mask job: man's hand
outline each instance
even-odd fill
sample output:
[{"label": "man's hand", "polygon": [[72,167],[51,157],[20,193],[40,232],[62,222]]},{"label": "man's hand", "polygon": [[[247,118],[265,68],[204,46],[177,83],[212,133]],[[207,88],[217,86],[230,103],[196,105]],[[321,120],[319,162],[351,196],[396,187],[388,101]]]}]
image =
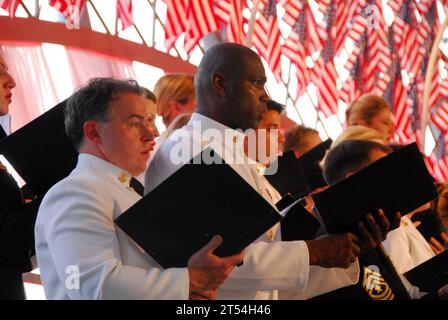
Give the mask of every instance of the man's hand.
[{"label": "man's hand", "polygon": [[429,243],[432,249],[436,255],[442,253],[445,249],[446,246],[448,246],[448,233],[444,231],[440,233],[440,237],[441,237],[444,243],[443,244],[433,237],[431,237]]},{"label": "man's hand", "polygon": [[318,265],[327,268],[339,267],[340,268],[348,268],[352,262],[354,262],[359,254],[360,250],[359,246],[355,243],[360,241],[356,236],[350,233],[327,235],[318,238],[318,239],[306,241],[309,252],[310,265]]},{"label": "man's hand", "polygon": [[216,290],[212,290],[210,291],[194,292],[190,292],[189,299],[190,300],[216,300],[216,296],[217,296]]},{"label": "man's hand", "polygon": [[244,256],[242,252],[233,256],[221,258],[213,254],[213,251],[220,246],[223,240],[222,237],[217,235],[213,237],[207,245],[191,256],[188,262],[190,298],[193,293],[194,297],[204,291],[212,291],[217,289],[224,281],[228,276],[234,267],[234,266],[242,263]]},{"label": "man's hand", "polygon": [[362,240],[357,243],[361,249],[361,254],[362,254],[375,247],[381,244],[387,237],[387,233],[392,230],[397,228],[400,226],[401,216],[399,212],[395,213],[393,222],[389,222],[382,209],[378,209],[377,214],[377,219],[370,213],[366,214],[366,218],[369,230],[362,221],[358,225]]}]

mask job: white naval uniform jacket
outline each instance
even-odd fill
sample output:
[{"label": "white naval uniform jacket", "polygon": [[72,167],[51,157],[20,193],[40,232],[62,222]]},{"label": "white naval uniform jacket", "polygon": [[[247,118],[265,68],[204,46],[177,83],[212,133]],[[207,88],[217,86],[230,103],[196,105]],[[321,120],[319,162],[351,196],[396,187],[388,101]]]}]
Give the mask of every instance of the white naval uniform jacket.
[{"label": "white naval uniform jacket", "polygon": [[164,270],[114,224],[113,220],[139,200],[140,196],[129,187],[130,175],[118,167],[92,155],[80,154],[77,165],[70,175],[50,189],[44,198],[39,209],[35,230],[37,260],[46,296],[49,299],[189,299],[189,283],[188,270],[184,268],[175,268]]},{"label": "white naval uniform jacket", "polygon": [[383,243],[383,245],[398,273],[402,274],[412,269],[418,265],[430,259],[436,255],[428,243],[423,236],[414,225],[412,221],[406,216],[402,216],[400,227],[389,232],[386,239]]},{"label": "white naval uniform jacket", "polygon": [[[359,266],[356,261],[348,270],[336,269],[326,269],[309,265],[309,257],[307,244],[303,241],[282,242],[280,238],[279,223],[245,250],[245,256],[243,265],[235,268],[227,279],[218,290],[218,299],[278,299],[278,290],[292,290],[300,293],[300,298],[307,298],[345,286],[357,283],[359,272]],[[280,199],[278,192],[269,184],[265,178],[257,174],[256,164],[234,164],[232,160],[245,158],[243,148],[238,148],[234,142],[244,138],[243,134],[198,113],[193,114],[187,126],[174,132],[161,146],[151,161],[146,175],[145,186],[145,193],[149,192],[182,166],[177,157],[181,154],[182,147],[189,148],[193,151],[190,157],[185,156],[185,163],[209,145],[244,179],[273,205]],[[225,130],[232,133],[235,139],[229,138],[224,148],[220,137],[224,137]],[[197,187],[192,180],[192,185],[187,187]]]}]

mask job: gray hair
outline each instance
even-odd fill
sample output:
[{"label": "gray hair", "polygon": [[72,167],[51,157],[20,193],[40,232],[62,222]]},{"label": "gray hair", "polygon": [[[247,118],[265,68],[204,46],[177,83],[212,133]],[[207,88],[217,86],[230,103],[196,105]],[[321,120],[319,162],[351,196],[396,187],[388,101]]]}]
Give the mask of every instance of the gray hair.
[{"label": "gray hair", "polygon": [[143,91],[136,81],[132,80],[118,80],[110,78],[93,78],[86,85],[74,93],[67,99],[66,106],[64,113],[65,119],[65,130],[68,137],[69,137],[76,149],[79,149],[84,138],[83,126],[86,121],[93,120],[101,122],[105,122],[109,121],[110,115],[110,107],[112,102],[122,93],[134,93],[138,95],[142,95]]}]

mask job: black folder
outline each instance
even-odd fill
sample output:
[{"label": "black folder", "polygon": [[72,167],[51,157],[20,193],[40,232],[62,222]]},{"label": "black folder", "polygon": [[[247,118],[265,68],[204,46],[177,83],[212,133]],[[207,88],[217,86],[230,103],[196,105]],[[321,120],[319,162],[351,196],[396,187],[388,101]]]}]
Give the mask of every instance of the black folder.
[{"label": "black folder", "polygon": [[367,213],[374,213],[375,208],[382,208],[391,222],[394,218],[394,214],[398,211],[404,215],[426,203],[432,200],[438,195],[432,178],[428,172],[423,159],[416,144],[412,143],[382,158],[365,168],[321,192],[313,195],[314,202],[325,223],[327,231],[332,233],[345,232],[351,232],[359,234],[357,224],[364,218]]},{"label": "black folder", "polygon": [[278,210],[281,211],[285,209],[297,201],[295,197],[293,197],[290,193],[286,193],[282,198],[282,199],[278,201],[275,205]]},{"label": "black folder", "polygon": [[0,142],[3,138],[7,137],[7,135],[5,131],[1,125],[0,126]]},{"label": "black folder", "polygon": [[418,230],[429,243],[432,236],[441,243],[444,243],[440,235],[442,231],[442,227],[441,222],[437,216],[437,212],[433,212],[433,208],[429,211],[427,210],[413,214],[411,218],[412,222],[420,221],[420,223],[417,227]]},{"label": "black folder", "polygon": [[0,141],[0,152],[8,161],[36,195],[43,196],[53,185],[67,176],[76,166],[78,153],[65,133],[64,120],[64,113],[65,101],[59,104],[35,119],[25,126]]},{"label": "black folder", "polygon": [[306,195],[311,191],[305,175],[293,151],[287,151],[276,159],[272,166],[277,167],[276,173],[272,175],[265,175],[266,178],[277,191],[282,195],[290,194],[297,199]]},{"label": "black folder", "polygon": [[321,187],[328,186],[323,176],[322,168],[320,167],[320,163],[324,157],[327,151],[330,147],[332,143],[332,139],[327,139],[327,140],[305,153],[298,158],[299,162],[304,173],[311,190],[314,190]]},{"label": "black folder", "polygon": [[[203,154],[210,154],[214,152],[207,147],[203,152],[191,159],[189,164],[185,164],[177,171],[116,219],[115,223],[164,268],[175,267],[185,267],[190,257],[210,241],[213,236],[219,233],[225,241],[215,250],[215,254],[222,257],[236,254],[253,242],[279,221],[281,217],[278,211],[228,165],[222,159],[222,163],[206,164],[201,161]],[[214,159],[218,159],[218,155],[214,155]]]},{"label": "black folder", "polygon": [[403,274],[414,286],[418,286],[420,290],[428,292],[432,291],[437,290],[447,284],[448,284],[448,251],[445,251],[430,259],[421,264],[409,271]]},{"label": "black folder", "polygon": [[315,239],[320,225],[319,221],[302,205],[301,201],[297,201],[285,212],[283,217],[281,221],[281,237],[282,241],[309,240]]}]

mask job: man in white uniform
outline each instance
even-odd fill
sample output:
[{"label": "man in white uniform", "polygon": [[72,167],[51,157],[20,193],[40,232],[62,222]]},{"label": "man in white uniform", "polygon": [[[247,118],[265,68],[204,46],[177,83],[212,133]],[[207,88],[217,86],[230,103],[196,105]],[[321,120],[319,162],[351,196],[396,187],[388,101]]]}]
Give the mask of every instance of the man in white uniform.
[{"label": "man in white uniform", "polygon": [[47,299],[164,299],[213,298],[215,290],[225,279],[235,264],[239,264],[243,258],[242,254],[220,259],[211,252],[223,241],[219,236],[214,237],[209,244],[192,256],[186,268],[172,268],[163,270],[157,263],[115,226],[113,220],[139,200],[140,196],[129,186],[130,179],[144,171],[153,144],[154,134],[151,130],[150,118],[140,87],[134,82],[120,81],[106,78],[92,80],[84,87],[70,97],[67,102],[65,121],[66,132],[80,153],[77,166],[69,176],[51,188],[44,198],[39,210],[35,231],[37,259]]},{"label": "man in white uniform", "polygon": [[[246,47],[234,44],[221,44],[208,49],[201,62],[195,78],[197,109],[187,126],[177,131],[163,143],[151,162],[146,175],[145,192],[149,192],[183,165],[175,160],[179,153],[193,151],[190,156],[194,156],[209,144],[214,150],[219,150],[225,161],[244,179],[273,205],[279,200],[278,192],[272,192],[273,187],[256,171],[256,164],[242,163],[237,161],[245,158],[243,147],[244,135],[234,129],[255,129],[266,110],[266,104],[269,98],[264,88],[266,81],[264,68],[258,55]],[[218,299],[278,299],[278,290],[289,290],[300,291],[304,299],[341,287],[356,283],[359,271],[359,267],[356,258],[360,251],[360,247],[373,246],[384,238],[389,226],[387,220],[381,220],[382,231],[375,221],[371,225],[374,231],[375,239],[363,227],[364,243],[351,234],[342,234],[327,236],[311,241],[301,241],[281,242],[278,224],[245,250],[244,264],[234,270],[218,291]],[[230,141],[224,138],[230,132],[233,137]],[[192,185],[187,187],[197,187],[192,180]],[[191,157],[185,157],[187,162]]]}]

